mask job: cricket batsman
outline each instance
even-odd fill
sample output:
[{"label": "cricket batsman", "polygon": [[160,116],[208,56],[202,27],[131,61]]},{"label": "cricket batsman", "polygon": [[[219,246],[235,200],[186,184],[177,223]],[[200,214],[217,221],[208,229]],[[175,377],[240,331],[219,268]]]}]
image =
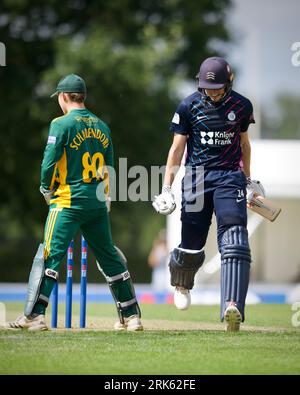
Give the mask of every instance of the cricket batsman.
[{"label": "cricket batsman", "polygon": [[54,284],[58,281],[60,266],[70,243],[79,229],[94,253],[108,284],[115,301],[120,321],[115,324],[114,329],[119,330],[138,331],[143,329],[140,317],[140,311],[131,278],[125,263],[118,253],[113,244],[108,213],[109,183],[109,169],[114,166],[112,137],[108,126],[85,107],[86,91],[85,81],[78,75],[72,74],[60,79],[56,91],[51,97],[56,96],[61,109],[64,115],[51,121],[47,143],[41,168],[41,183],[40,190],[49,206],[49,211],[46,223],[42,248],[42,259],[35,259],[31,271],[24,314],[15,321],[7,324],[11,328],[26,328],[30,330],[46,330],[45,313]]},{"label": "cricket batsman", "polygon": [[[226,330],[231,331],[238,331],[244,319],[245,300],[248,288],[251,258],[247,230],[247,194],[255,193],[264,194],[262,184],[250,179],[250,166],[251,148],[248,133],[248,126],[254,122],[252,103],[246,98],[232,90],[233,74],[227,61],[220,57],[211,57],[202,62],[198,76],[198,90],[180,103],[173,117],[170,129],[174,135],[167,162],[162,193],[155,197],[153,205],[157,212],[166,215],[172,213],[175,208],[175,203],[171,188],[176,172],[180,165],[186,146],[187,147],[185,176],[182,181],[181,244],[172,251],[169,265],[171,276],[171,285],[175,286],[174,303],[178,309],[187,309],[191,303],[190,292],[194,285],[194,278],[205,259],[204,249],[213,213],[216,215],[218,248],[221,255],[221,320],[226,322]],[[199,203],[198,208],[194,205],[195,201]]]}]

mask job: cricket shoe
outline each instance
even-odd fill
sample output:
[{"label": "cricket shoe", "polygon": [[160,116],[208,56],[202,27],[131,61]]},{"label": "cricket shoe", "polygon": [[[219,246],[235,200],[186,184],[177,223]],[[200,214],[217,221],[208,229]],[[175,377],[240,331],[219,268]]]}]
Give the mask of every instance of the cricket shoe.
[{"label": "cricket shoe", "polygon": [[6,323],[5,327],[8,329],[27,329],[30,331],[43,331],[48,330],[48,328],[45,321],[45,315],[40,314],[34,317],[28,316],[23,315],[19,317],[14,321]]},{"label": "cricket shoe", "polygon": [[189,290],[182,287],[178,287],[178,285],[175,289],[174,298],[174,303],[177,309],[181,310],[185,310],[188,309],[191,304],[191,296]]},{"label": "cricket shoe", "polygon": [[140,319],[138,315],[132,315],[132,316],[124,318],[124,323],[118,322],[114,325],[114,330],[121,331],[143,331],[143,326]]},{"label": "cricket shoe", "polygon": [[229,332],[235,332],[239,331],[240,327],[240,323],[242,322],[242,317],[240,312],[237,308],[235,303],[231,302],[227,308],[226,309],[224,314],[224,318],[226,323],[226,331]]}]

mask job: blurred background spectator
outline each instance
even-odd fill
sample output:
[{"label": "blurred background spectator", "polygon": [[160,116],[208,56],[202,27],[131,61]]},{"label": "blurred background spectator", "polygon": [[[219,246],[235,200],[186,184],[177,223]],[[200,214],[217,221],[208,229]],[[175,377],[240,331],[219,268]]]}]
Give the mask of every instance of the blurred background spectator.
[{"label": "blurred background spectator", "polygon": [[151,283],[153,290],[158,291],[162,291],[167,289],[169,279],[168,270],[168,264],[167,266],[169,253],[167,246],[166,235],[166,229],[161,229],[154,241],[150,253],[148,257],[148,263],[152,270],[152,279]]}]

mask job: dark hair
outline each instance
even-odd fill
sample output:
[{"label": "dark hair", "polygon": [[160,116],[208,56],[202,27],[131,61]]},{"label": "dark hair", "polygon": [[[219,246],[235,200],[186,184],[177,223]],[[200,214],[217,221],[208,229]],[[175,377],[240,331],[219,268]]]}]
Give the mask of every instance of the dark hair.
[{"label": "dark hair", "polygon": [[85,101],[86,97],[85,93],[66,93],[68,96],[70,100],[70,101],[78,103],[83,103]]}]

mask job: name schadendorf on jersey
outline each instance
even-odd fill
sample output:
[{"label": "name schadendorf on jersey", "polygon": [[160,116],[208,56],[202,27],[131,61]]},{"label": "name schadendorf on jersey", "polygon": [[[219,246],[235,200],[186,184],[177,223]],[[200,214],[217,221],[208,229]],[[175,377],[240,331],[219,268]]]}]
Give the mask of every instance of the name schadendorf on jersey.
[{"label": "name schadendorf on jersey", "polygon": [[232,144],[232,138],[233,140],[235,134],[234,132],[218,131],[200,131],[201,139],[201,143],[204,145],[219,146],[228,145]]}]

